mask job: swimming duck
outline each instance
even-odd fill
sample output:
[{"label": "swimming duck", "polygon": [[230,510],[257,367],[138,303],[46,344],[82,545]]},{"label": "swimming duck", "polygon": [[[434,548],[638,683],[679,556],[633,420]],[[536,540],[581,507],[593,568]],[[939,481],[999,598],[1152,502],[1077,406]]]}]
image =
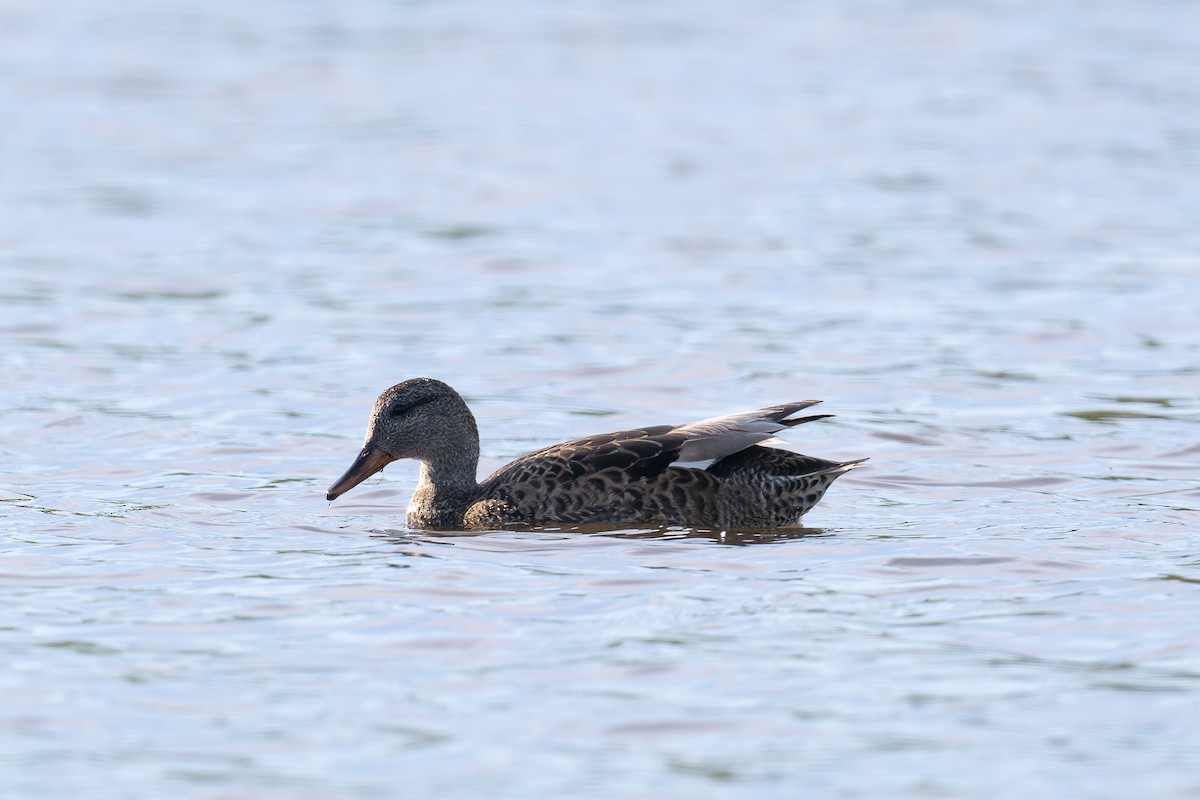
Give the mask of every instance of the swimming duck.
[{"label": "swimming duck", "polygon": [[834,480],[867,459],[833,462],[761,445],[782,430],[833,415],[791,416],[821,401],[800,401],[678,425],[660,425],[590,436],[541,449],[512,461],[480,483],[475,479],[480,450],[476,420],[461,396],[447,384],[427,377],[402,382],[381,393],[374,406],[363,448],[349,469],[327,491],[330,502],[397,459],[412,458],[420,462],[419,480],[407,510],[406,526],[416,529],[447,530],[483,530],[515,525],[595,522],[721,528],[777,527],[794,524],[819,501]]}]

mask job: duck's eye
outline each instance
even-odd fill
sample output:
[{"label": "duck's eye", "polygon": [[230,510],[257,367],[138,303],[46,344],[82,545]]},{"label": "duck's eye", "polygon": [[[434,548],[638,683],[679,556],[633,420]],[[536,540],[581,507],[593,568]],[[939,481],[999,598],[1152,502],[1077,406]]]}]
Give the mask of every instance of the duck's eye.
[{"label": "duck's eye", "polygon": [[392,407],[389,413],[392,417],[400,417],[421,406],[434,402],[435,398],[431,397],[404,404],[398,404]]}]

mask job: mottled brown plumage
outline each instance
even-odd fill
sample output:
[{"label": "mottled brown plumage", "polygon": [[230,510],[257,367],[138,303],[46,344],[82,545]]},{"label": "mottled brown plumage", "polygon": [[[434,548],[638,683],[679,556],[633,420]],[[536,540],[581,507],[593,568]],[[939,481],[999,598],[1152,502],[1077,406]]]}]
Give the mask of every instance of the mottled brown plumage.
[{"label": "mottled brown plumage", "polygon": [[[654,524],[712,528],[774,527],[797,524],[836,478],[864,461],[832,462],[760,445],[781,430],[831,415],[788,417],[820,401],[802,401],[675,426],[663,425],[591,436],[544,448],[513,461],[478,484],[475,480],[480,444],[474,418],[463,400],[448,384],[420,377],[392,386],[376,401],[363,449],[350,469],[328,490],[330,501],[398,458],[415,458],[421,463],[420,478],[408,509],[407,524],[414,529],[492,529],[506,526],[572,523]],[[711,461],[707,469],[683,465]]]}]

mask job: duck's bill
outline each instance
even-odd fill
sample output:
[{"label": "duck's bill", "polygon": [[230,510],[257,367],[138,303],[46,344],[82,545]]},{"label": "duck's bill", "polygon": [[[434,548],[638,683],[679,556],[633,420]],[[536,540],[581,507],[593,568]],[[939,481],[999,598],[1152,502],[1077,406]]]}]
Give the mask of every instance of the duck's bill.
[{"label": "duck's bill", "polygon": [[394,458],[368,443],[363,449],[350,467],[329,489],[327,493],[327,500],[332,501],[387,466]]}]

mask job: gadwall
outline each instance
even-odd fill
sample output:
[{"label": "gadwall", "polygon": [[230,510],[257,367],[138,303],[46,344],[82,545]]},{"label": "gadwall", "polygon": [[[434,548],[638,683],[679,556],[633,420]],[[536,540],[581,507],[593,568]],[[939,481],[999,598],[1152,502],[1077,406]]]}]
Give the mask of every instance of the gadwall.
[{"label": "gadwall", "polygon": [[511,525],[541,525],[561,523],[609,523],[629,525],[674,525],[705,528],[773,527],[798,524],[800,517],[814,506],[835,479],[867,459],[834,462],[760,445],[784,429],[832,415],[788,417],[820,401],[800,401],[678,425],[661,425],[592,436],[544,448],[512,461],[478,484],[476,474],[480,450],[476,420],[461,396],[445,382],[419,377],[402,382],[383,392],[375,403],[363,448],[349,470],[330,487],[326,499],[333,500],[397,459],[412,458],[420,462],[419,480],[407,510],[407,526],[416,529],[451,530],[493,529]]}]

